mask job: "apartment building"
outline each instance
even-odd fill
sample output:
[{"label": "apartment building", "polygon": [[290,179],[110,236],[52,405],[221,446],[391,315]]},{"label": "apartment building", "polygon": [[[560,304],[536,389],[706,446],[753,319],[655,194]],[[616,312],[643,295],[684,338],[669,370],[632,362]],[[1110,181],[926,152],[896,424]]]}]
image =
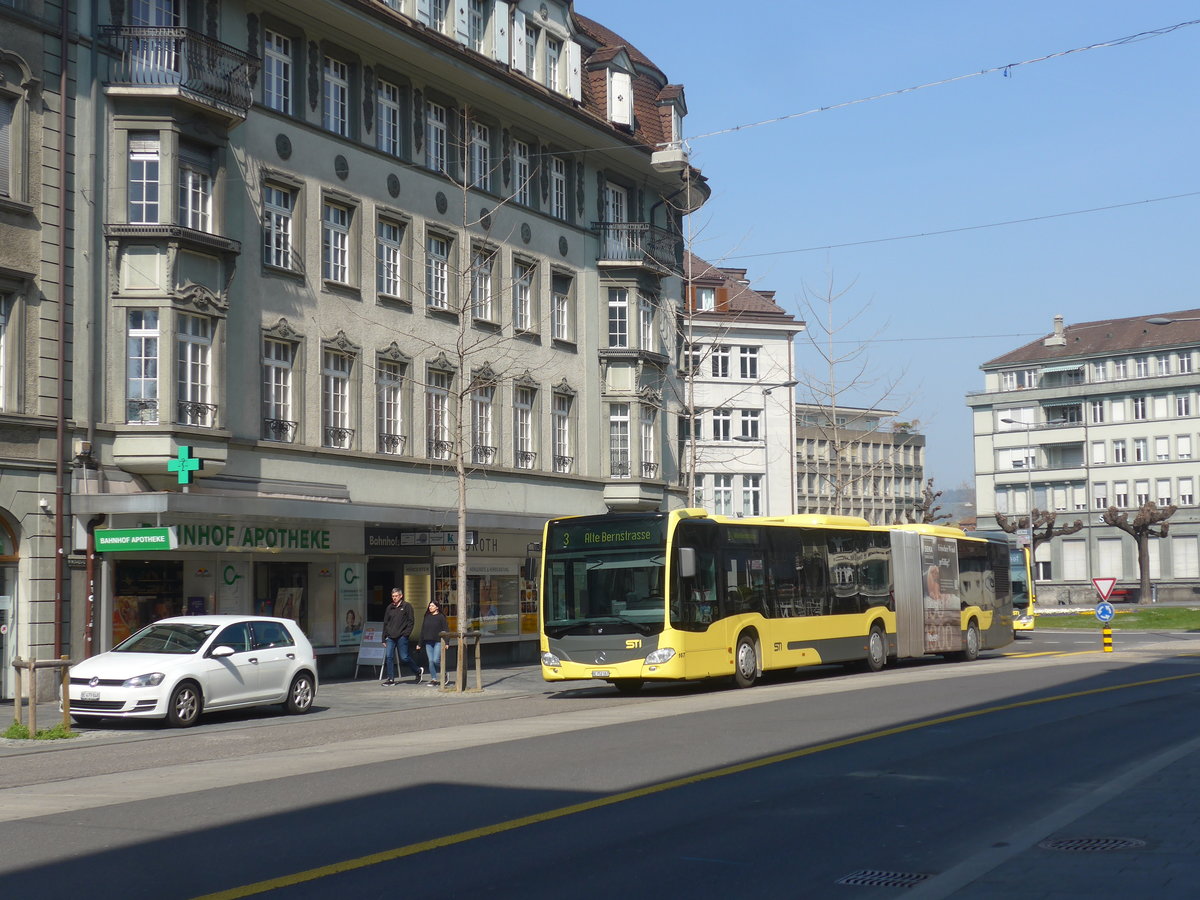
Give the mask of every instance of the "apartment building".
[{"label": "apartment building", "polygon": [[[5,537],[30,592],[16,603],[26,625],[15,642],[26,656],[57,653],[52,622],[64,619],[63,653],[104,648],[155,617],[187,611],[292,612],[312,639],[327,673],[352,668],[358,641],[341,623],[378,620],[389,588],[403,585],[419,611],[436,595],[498,654],[531,658],[536,641],[536,593],[527,566],[548,516],[681,504],[674,435],[674,328],[682,284],[681,218],[708,198],[708,185],[681,148],[685,93],[630,42],[557,0],[321,0],[207,3],[179,0],[126,0],[70,9],[65,29],[36,2],[0,7],[0,20],[33,22],[36,38],[21,52],[7,30],[0,39],[0,61],[15,69],[0,88],[1,107],[23,116],[20,94],[57,51],[50,35],[66,34],[73,109],[69,190],[63,199],[73,241],[43,232],[20,249],[18,288],[3,282],[6,336],[23,329],[25,414],[37,413],[37,459],[46,460],[54,358],[65,362],[68,424],[56,455],[69,463],[62,602],[45,601],[46,572],[26,570],[27,561],[55,559],[45,520],[25,511],[29,501],[3,495]],[[53,306],[27,290],[60,246],[68,253],[71,344],[48,341]],[[161,550],[88,554],[92,532],[147,527],[169,531]],[[457,462],[467,470],[468,585],[456,584]],[[44,169],[39,139],[20,155],[31,207],[39,196],[31,174]],[[53,466],[41,462],[31,496],[53,496]],[[0,215],[31,216],[0,198]]]},{"label": "apartment building", "polygon": [[1057,315],[1050,335],[982,364],[985,388],[966,397],[973,414],[977,492],[980,527],[994,527],[996,512],[1019,518],[1033,508],[1057,512],[1059,525],[1080,521],[1082,529],[1038,547],[1035,562],[1045,601],[1094,603],[1093,577],[1116,577],[1119,589],[1136,589],[1140,578],[1135,541],[1122,531],[1104,524],[1100,517],[1109,506],[1132,513],[1151,499],[1161,507],[1177,505],[1167,537],[1149,541],[1150,575],[1159,598],[1193,599],[1200,574],[1200,522],[1196,499],[1198,474],[1195,454],[1200,435],[1200,375],[1200,309],[1068,325]]},{"label": "apartment building", "polygon": [[686,300],[679,319],[681,407],[678,456],[683,485],[690,486],[691,504],[725,515],[785,515],[793,512],[795,473],[791,458],[795,440],[791,409],[795,384],[793,339],[805,326],[775,303],[773,291],[753,289],[745,269],[718,267],[690,253],[685,254]]},{"label": "apartment building", "polygon": [[797,476],[796,512],[807,514],[848,515],[866,518],[871,524],[884,525],[905,521],[905,514],[914,511],[923,489],[925,436],[915,431],[914,423],[898,421],[894,410],[797,403],[794,412],[796,427],[795,460]]}]

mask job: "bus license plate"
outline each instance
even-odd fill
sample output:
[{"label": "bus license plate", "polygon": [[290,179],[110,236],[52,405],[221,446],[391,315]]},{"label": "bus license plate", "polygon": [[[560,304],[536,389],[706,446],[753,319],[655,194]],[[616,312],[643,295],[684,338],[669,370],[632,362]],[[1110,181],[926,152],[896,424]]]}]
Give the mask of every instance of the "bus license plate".
[{"label": "bus license plate", "polygon": [[606,678],[610,677],[610,670],[593,670],[591,673],[591,677],[596,678]]},{"label": "bus license plate", "polygon": [[87,701],[92,701],[99,700],[100,696],[100,692],[96,691],[81,691],[81,699]]}]

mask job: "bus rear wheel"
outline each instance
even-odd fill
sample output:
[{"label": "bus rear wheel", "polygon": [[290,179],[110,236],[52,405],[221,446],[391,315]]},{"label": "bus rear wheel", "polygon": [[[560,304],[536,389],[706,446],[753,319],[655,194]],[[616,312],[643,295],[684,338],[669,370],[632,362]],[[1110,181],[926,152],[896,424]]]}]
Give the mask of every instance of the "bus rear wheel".
[{"label": "bus rear wheel", "polygon": [[961,661],[972,661],[978,658],[981,646],[981,638],[978,625],[975,620],[971,620],[968,625],[964,638],[963,649],[958,656]]},{"label": "bus rear wheel", "polygon": [[869,634],[866,648],[867,654],[864,663],[867,670],[873,672],[879,672],[885,668],[887,660],[887,644],[883,628],[878,624],[874,624]]},{"label": "bus rear wheel", "polygon": [[757,654],[753,638],[748,634],[742,634],[738,640],[735,656],[734,683],[738,688],[747,688],[753,686],[758,676]]}]

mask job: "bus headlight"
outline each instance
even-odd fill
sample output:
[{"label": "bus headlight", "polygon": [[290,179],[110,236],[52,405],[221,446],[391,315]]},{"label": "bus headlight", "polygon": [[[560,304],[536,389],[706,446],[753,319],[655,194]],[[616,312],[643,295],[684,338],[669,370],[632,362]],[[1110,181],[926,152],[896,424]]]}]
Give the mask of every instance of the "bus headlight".
[{"label": "bus headlight", "polygon": [[671,648],[661,648],[653,651],[645,657],[645,664],[650,665],[660,665],[666,663],[675,656],[675,650]]},{"label": "bus headlight", "polygon": [[541,653],[541,664],[548,667],[559,667],[562,665],[560,659],[549,651]]}]

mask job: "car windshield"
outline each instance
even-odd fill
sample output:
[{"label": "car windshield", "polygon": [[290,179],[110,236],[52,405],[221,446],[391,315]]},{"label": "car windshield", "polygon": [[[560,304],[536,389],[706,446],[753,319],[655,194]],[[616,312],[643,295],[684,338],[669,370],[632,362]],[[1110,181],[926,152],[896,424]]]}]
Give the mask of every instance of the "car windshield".
[{"label": "car windshield", "polygon": [[142,653],[192,654],[198,652],[206,640],[215,630],[216,626],[207,624],[176,624],[153,624],[143,629],[113,648],[113,652]]}]

